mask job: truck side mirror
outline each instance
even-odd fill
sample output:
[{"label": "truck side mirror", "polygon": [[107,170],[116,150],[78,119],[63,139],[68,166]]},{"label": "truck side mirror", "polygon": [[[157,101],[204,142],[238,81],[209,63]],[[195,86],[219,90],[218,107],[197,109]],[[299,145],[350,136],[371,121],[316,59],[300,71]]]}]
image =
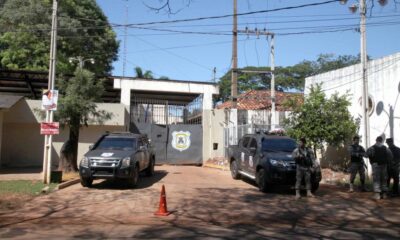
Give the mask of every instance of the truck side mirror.
[{"label": "truck side mirror", "polygon": [[92,145],[89,145],[89,150],[92,150],[94,148],[94,144],[90,144]]}]

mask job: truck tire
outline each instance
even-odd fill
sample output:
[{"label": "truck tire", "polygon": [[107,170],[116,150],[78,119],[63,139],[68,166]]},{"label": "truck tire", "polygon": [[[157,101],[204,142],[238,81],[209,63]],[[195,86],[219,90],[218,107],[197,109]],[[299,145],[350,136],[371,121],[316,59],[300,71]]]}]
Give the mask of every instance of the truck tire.
[{"label": "truck tire", "polygon": [[133,170],[133,175],[128,179],[128,183],[129,187],[133,188],[136,187],[139,179],[139,168],[140,167],[136,166],[135,167]]},{"label": "truck tire", "polygon": [[90,188],[92,186],[93,180],[94,179],[88,178],[81,178],[81,184],[83,187],[87,187]]},{"label": "truck tire", "polygon": [[154,157],[151,157],[149,164],[149,165],[146,170],[146,176],[148,176],[149,177],[154,175],[155,160]]},{"label": "truck tire", "polygon": [[262,168],[261,168],[257,171],[256,176],[256,182],[260,191],[265,192],[267,192],[268,189],[266,177],[266,171]]},{"label": "truck tire", "polygon": [[236,179],[240,179],[240,175],[238,167],[238,165],[237,161],[233,159],[230,164],[230,169],[232,177],[232,178],[238,180]]},{"label": "truck tire", "polygon": [[312,193],[314,193],[318,190],[319,186],[319,182],[312,182],[312,187],[311,185],[312,190],[311,188]]}]

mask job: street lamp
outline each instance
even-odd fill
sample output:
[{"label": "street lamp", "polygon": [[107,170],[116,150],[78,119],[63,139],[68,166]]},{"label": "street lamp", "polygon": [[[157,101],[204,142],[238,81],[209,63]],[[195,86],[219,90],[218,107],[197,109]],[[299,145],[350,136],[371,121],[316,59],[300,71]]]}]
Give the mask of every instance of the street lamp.
[{"label": "street lamp", "polygon": [[72,63],[75,61],[79,62],[79,68],[82,69],[84,65],[85,62],[90,62],[92,64],[96,63],[94,62],[96,61],[92,58],[84,59],[83,57],[79,56],[78,57],[74,58],[76,57],[71,57],[69,58],[69,62]]}]

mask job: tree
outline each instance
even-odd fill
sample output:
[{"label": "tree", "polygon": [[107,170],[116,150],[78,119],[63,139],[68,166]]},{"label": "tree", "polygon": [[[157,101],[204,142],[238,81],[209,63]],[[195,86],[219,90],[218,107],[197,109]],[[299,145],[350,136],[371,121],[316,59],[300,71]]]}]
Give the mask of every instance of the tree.
[{"label": "tree", "polygon": [[[99,101],[103,90],[102,81],[95,80],[94,75],[104,75],[112,71],[112,63],[117,57],[119,43],[116,39],[116,35],[103,12],[94,0],[59,0],[58,17],[57,62],[56,70],[58,75],[56,87],[60,90],[59,108],[56,115],[60,122],[69,127],[69,139],[64,143],[62,156],[66,157],[60,162],[60,168],[66,171],[72,171],[77,170],[77,152],[80,126],[87,125],[90,117],[101,121],[111,116],[107,113],[96,109],[95,101]],[[49,62],[52,4],[52,0],[0,0],[0,68],[11,69],[37,70],[48,71]],[[61,75],[74,73],[75,66],[69,62],[69,58],[78,56],[85,58],[94,58],[96,63],[85,66],[94,73],[81,69],[75,70],[75,76],[67,82]]]},{"label": "tree", "polygon": [[64,144],[61,151],[61,156],[59,164],[59,169],[64,171],[64,172],[77,171],[77,156],[79,137],[79,131],[81,126],[88,126],[89,121],[95,121],[100,123],[111,118],[111,114],[107,112],[98,110],[96,103],[100,101],[101,96],[104,91],[103,81],[99,81],[95,79],[94,74],[87,70],[77,68],[72,78],[68,80],[62,78],[57,82],[61,93],[59,100],[59,108],[56,114],[56,119],[69,128],[69,139]]},{"label": "tree", "polygon": [[[67,60],[71,57],[81,56],[85,58],[94,58],[97,64],[87,65],[88,69],[98,75],[103,75],[109,73],[112,69],[112,62],[117,59],[118,49],[119,44],[116,39],[116,35],[108,22],[107,18],[97,4],[95,0],[59,0],[58,19],[57,60],[57,73],[66,73],[71,74],[76,67]],[[49,61],[52,3],[50,0],[2,0],[0,3],[4,5],[0,9],[0,68],[13,69],[36,70],[48,70]]]},{"label": "tree", "polygon": [[321,85],[311,86],[309,95],[304,99],[304,103],[301,105],[288,103],[292,107],[292,112],[289,117],[285,122],[285,126],[287,130],[288,135],[296,139],[302,137],[306,137],[311,144],[315,154],[317,148],[321,148],[324,143],[335,146],[339,146],[356,134],[358,127],[358,125],[349,112],[348,107],[351,105],[347,93],[341,96],[337,93],[334,94],[328,99],[322,90]]},{"label": "tree", "polygon": [[[332,54],[320,54],[316,61],[311,61],[305,60],[293,66],[281,67],[275,67],[275,82],[276,90],[284,91],[291,90],[304,91],[305,78],[314,75],[359,63],[359,57],[348,55],[343,55],[336,57]],[[254,89],[270,89],[271,76],[267,74],[241,73],[238,77],[238,89],[239,93]],[[220,100],[225,101],[229,98],[231,90],[231,72],[229,71],[219,80],[220,94]],[[244,70],[255,70],[270,71],[270,67],[245,67]]]},{"label": "tree", "polygon": [[136,78],[153,79],[154,77],[152,71],[148,70],[143,73],[143,69],[140,67],[135,67],[135,70]]}]

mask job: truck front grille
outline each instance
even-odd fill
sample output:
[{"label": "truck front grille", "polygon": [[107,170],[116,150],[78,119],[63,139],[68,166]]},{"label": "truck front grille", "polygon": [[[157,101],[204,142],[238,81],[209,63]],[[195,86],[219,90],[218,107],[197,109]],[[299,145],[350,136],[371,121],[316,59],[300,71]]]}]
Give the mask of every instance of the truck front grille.
[{"label": "truck front grille", "polygon": [[118,167],[120,160],[121,159],[100,159],[92,158],[94,159],[90,159],[90,166],[93,167],[109,167],[107,168],[114,167]]}]

